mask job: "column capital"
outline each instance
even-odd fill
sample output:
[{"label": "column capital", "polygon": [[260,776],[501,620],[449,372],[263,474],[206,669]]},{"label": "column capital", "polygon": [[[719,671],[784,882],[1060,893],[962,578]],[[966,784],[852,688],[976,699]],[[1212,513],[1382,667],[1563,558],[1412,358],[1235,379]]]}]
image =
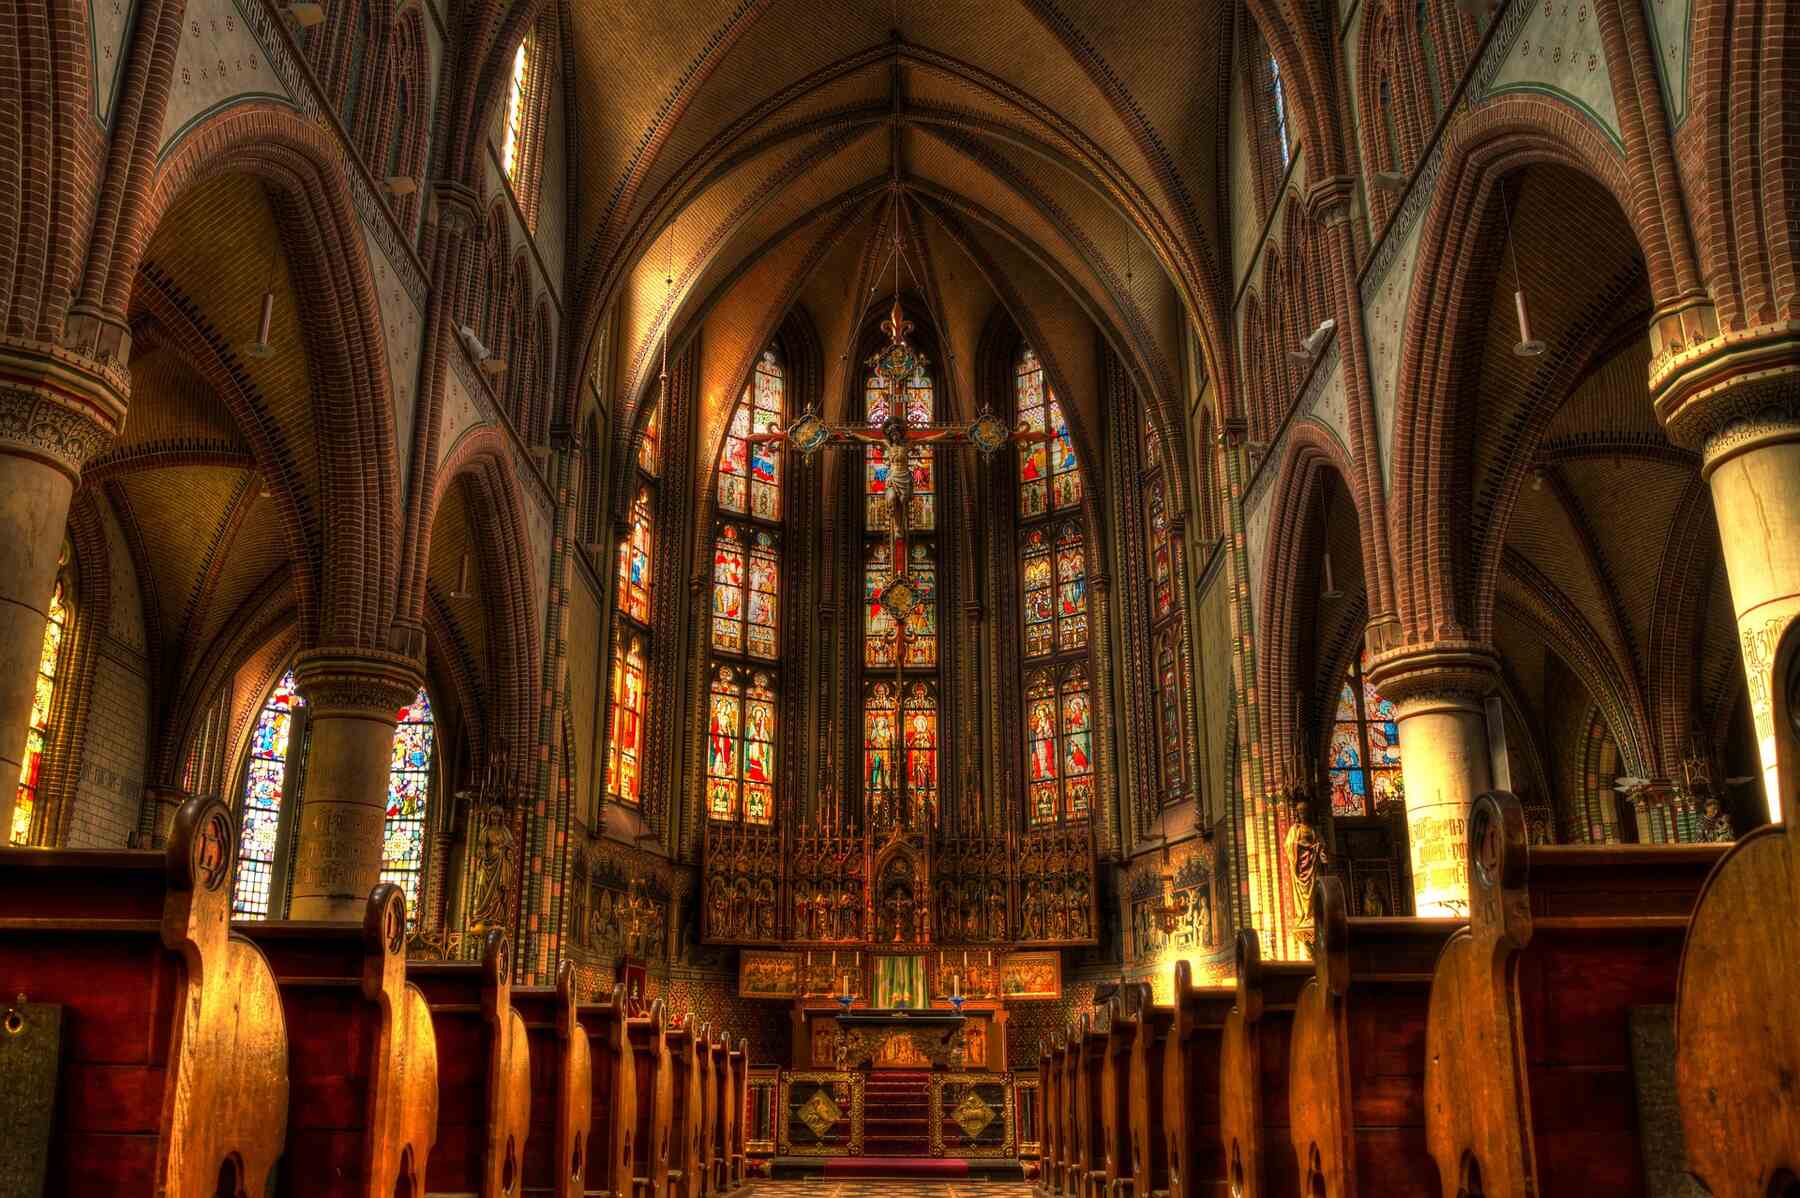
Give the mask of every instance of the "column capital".
[{"label": "column capital", "polygon": [[301,652],[294,665],[295,681],[314,718],[322,716],[375,717],[394,723],[399,710],[414,699],[424,679],[415,660],[400,654],[365,648],[320,648]]},{"label": "column capital", "polygon": [[1336,175],[1319,180],[1307,189],[1304,198],[1307,213],[1314,222],[1328,226],[1341,225],[1349,220],[1355,191],[1355,179],[1348,175]]},{"label": "column capital", "polygon": [[[1671,442],[1703,451],[1703,473],[1709,474],[1720,462],[1756,445],[1800,436],[1800,321],[1777,321],[1738,331],[1719,333],[1698,316],[1697,337],[1683,342],[1677,332],[1659,336],[1647,380],[1656,412]],[[1659,318],[1654,327],[1660,330],[1683,317],[1682,312]],[[1710,316],[1711,308],[1693,310]]]},{"label": "column capital", "polygon": [[129,384],[125,372],[53,345],[0,337],[0,452],[40,459],[78,482],[82,466],[105,447],[121,428],[126,413]]},{"label": "column capital", "polygon": [[464,234],[481,230],[484,226],[480,198],[472,187],[449,179],[439,179],[434,182],[432,195],[439,225],[445,230]]},{"label": "column capital", "polygon": [[1499,661],[1488,647],[1471,641],[1451,641],[1401,646],[1373,655],[1367,670],[1369,679],[1385,698],[1393,702],[1403,716],[1435,706],[1473,707],[1499,686]]}]

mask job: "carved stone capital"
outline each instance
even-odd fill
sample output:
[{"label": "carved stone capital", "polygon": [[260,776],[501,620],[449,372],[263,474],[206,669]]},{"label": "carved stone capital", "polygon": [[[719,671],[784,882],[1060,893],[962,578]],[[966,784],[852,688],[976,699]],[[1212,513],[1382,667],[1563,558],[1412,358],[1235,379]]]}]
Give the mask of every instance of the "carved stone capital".
[{"label": "carved stone capital", "polygon": [[[1800,321],[1781,321],[1685,343],[1678,333],[1658,334],[1663,343],[1655,347],[1648,382],[1656,412],[1671,442],[1703,452],[1703,473],[1708,473],[1725,459],[1771,439],[1785,439],[1800,428]],[[1659,330],[1696,310],[1704,315],[1694,318],[1704,330],[1709,307],[1660,318],[1654,327]]]},{"label": "carved stone capital", "polygon": [[370,649],[342,648],[322,648],[301,652],[295,663],[295,681],[314,719],[329,716],[384,719],[395,723],[399,709],[413,701],[422,683],[422,673],[413,659],[399,654]]},{"label": "carved stone capital", "polygon": [[465,234],[482,231],[483,225],[480,197],[472,187],[450,180],[440,179],[433,183],[433,194],[439,227],[447,231]]},{"label": "carved stone capital", "polygon": [[1402,716],[1417,714],[1430,708],[1447,706],[1465,710],[1481,708],[1481,700],[1496,689],[1499,681],[1498,660],[1488,648],[1473,642],[1440,642],[1427,646],[1409,645],[1372,655],[1368,670],[1370,680],[1383,696],[1394,703]]},{"label": "carved stone capital", "polygon": [[1338,175],[1319,180],[1307,189],[1304,198],[1307,213],[1314,222],[1330,226],[1341,224],[1349,219],[1355,190],[1355,179],[1348,175]]},{"label": "carved stone capital", "polygon": [[128,382],[124,372],[52,345],[0,338],[0,452],[37,458],[78,480],[81,467],[118,433],[126,414]]}]

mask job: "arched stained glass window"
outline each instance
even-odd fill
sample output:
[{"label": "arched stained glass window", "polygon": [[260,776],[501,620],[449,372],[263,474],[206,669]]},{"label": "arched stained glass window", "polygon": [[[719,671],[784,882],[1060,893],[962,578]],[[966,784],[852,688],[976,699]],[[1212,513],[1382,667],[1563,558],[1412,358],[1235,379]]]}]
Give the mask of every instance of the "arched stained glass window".
[{"label": "arched stained glass window", "polygon": [[1092,750],[1093,724],[1089,686],[1085,666],[1075,665],[1058,674],[1051,668],[1034,671],[1026,680],[1027,803],[1032,823],[1043,823],[1059,818],[1085,819],[1092,808],[1094,773]]},{"label": "arched stained glass window", "polygon": [[642,637],[632,636],[628,649],[621,643],[615,642],[611,687],[612,707],[607,766],[607,790],[609,795],[631,805],[641,805],[645,660]]},{"label": "arched stained glass window", "polygon": [[1185,795],[1183,693],[1180,653],[1181,625],[1177,624],[1157,635],[1156,643],[1156,666],[1157,676],[1156,699],[1158,732],[1162,759],[1163,798],[1165,802],[1175,801]]},{"label": "arched stained glass window", "polygon": [[1168,805],[1188,796],[1186,675],[1184,601],[1179,574],[1182,547],[1169,515],[1164,445],[1152,419],[1144,419],[1144,451],[1145,537],[1149,566],[1149,617],[1154,639],[1154,704],[1160,760],[1160,799]]},{"label": "arched stained glass window", "polygon": [[1333,815],[1372,816],[1391,801],[1402,801],[1401,752],[1396,715],[1392,703],[1382,698],[1366,678],[1367,650],[1352,664],[1339,696],[1332,727],[1327,764]]},{"label": "arched stained glass window", "polygon": [[897,702],[893,683],[887,679],[868,685],[864,706],[864,791],[871,804],[877,806],[900,786],[895,755]]},{"label": "arched stained glass window", "polygon": [[1087,645],[1087,599],[1084,546],[1082,532],[1077,524],[1072,521],[1065,524],[1058,533],[1055,548],[1056,608],[1056,651],[1060,653],[1085,649]]},{"label": "arched stained glass window", "polygon": [[781,450],[771,441],[750,442],[752,435],[779,431],[783,423],[785,379],[780,362],[772,348],[761,353],[731,420],[718,465],[718,500],[721,510],[774,522],[780,518]]},{"label": "arched stained glass window", "polygon": [[417,924],[424,862],[423,852],[429,797],[430,774],[435,753],[435,722],[428,693],[422,686],[411,704],[399,710],[392,750],[385,820],[381,880],[399,885],[405,893],[409,922]]},{"label": "arched stained glass window", "polygon": [[1175,591],[1169,520],[1167,511],[1164,480],[1159,476],[1147,486],[1148,532],[1150,543],[1150,574],[1153,618],[1159,620],[1173,614],[1177,603]]},{"label": "arched stained glass window", "polygon": [[20,775],[17,785],[9,839],[15,845],[29,842],[32,819],[38,803],[42,781],[43,762],[50,734],[50,717],[56,690],[62,645],[67,632],[69,613],[65,579],[59,577],[55,582],[49,603]]},{"label": "arched stained glass window", "polygon": [[712,647],[716,650],[774,661],[777,655],[779,600],[779,553],[776,535],[763,529],[747,530],[734,525],[724,525],[716,537],[713,570]]},{"label": "arched stained glass window", "polygon": [[633,505],[629,535],[619,545],[619,609],[639,623],[648,624],[650,620],[651,581],[653,536],[653,490],[647,485],[640,487]]},{"label": "arched stained glass window", "polygon": [[707,814],[713,819],[765,824],[772,822],[774,806],[776,701],[772,678],[764,672],[749,673],[724,666],[716,672],[709,696],[706,761]]},{"label": "arched stained glass window", "polygon": [[287,792],[290,756],[298,746],[296,720],[305,700],[298,693],[291,668],[276,684],[262,708],[252,732],[240,816],[240,842],[233,896],[233,917],[261,919],[270,915],[276,853],[283,805]]},{"label": "arched stained glass window", "polygon": [[[904,665],[908,668],[931,668],[937,665],[936,566],[930,542],[914,541],[908,545],[908,572],[915,584],[916,605],[906,619],[906,658]],[[894,620],[883,604],[885,587],[891,572],[891,542],[885,538],[869,542],[865,576],[865,666],[891,668],[895,665],[897,637]]]},{"label": "arched stained glass window", "polygon": [[[935,530],[936,486],[933,451],[928,445],[910,448],[909,467],[913,477],[913,488],[908,507],[908,524],[910,533],[924,533]],[[888,530],[889,522],[885,504],[888,487],[889,466],[884,445],[871,445],[865,449],[866,532]],[[905,393],[904,417],[908,426],[921,427],[931,423],[934,409],[933,383],[929,375],[922,368],[909,380]],[[892,412],[891,398],[885,379],[872,373],[867,379],[865,413],[869,424],[883,424]]]},{"label": "arched stained glass window", "polygon": [[1050,441],[1033,440],[1021,444],[1019,505],[1020,517],[1027,519],[1079,506],[1082,498],[1082,479],[1070,429],[1059,402],[1049,387],[1041,361],[1029,346],[1022,350],[1016,365],[1017,408],[1020,421],[1028,429],[1055,433]]},{"label": "arched stained glass window", "polygon": [[1269,85],[1273,119],[1280,155],[1281,164],[1285,169],[1291,161],[1291,145],[1285,89],[1279,64],[1273,54],[1268,57]]},{"label": "arched stained glass window", "polygon": [[530,75],[530,63],[533,39],[529,34],[521,43],[514,57],[507,103],[502,160],[506,176],[516,182],[527,111],[527,85]]},{"label": "arched stained glass window", "polygon": [[651,409],[644,426],[638,450],[638,466],[641,471],[654,478],[660,474],[660,421],[662,408],[659,400]]},{"label": "arched stained glass window", "polygon": [[905,757],[905,784],[914,810],[920,812],[929,823],[936,815],[939,777],[938,758],[939,743],[938,706],[935,689],[924,681],[912,681],[907,686],[904,701],[902,738]]}]

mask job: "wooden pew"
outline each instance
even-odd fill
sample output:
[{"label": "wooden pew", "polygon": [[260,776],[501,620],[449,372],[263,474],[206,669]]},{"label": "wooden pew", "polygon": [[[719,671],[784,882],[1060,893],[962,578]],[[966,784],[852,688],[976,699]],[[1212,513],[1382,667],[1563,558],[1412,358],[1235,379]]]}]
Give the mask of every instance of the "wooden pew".
[{"label": "wooden pew", "polygon": [[1300,1173],[1290,1137],[1288,1092],[1291,1031],[1300,989],[1314,972],[1310,962],[1263,962],[1255,930],[1242,929],[1236,942],[1237,998],[1226,1018],[1220,1057],[1220,1124],[1228,1180],[1234,1198],[1281,1198],[1300,1193]]},{"label": "wooden pew", "polygon": [[1101,1072],[1100,1152],[1107,1196],[1123,1193],[1130,1198],[1136,1185],[1131,1134],[1132,1053],[1137,1037],[1139,1012],[1150,1005],[1150,989],[1144,982],[1124,983],[1108,1002]]},{"label": "wooden pew", "polygon": [[481,961],[413,963],[409,973],[429,1003],[438,1055],[438,1135],[425,1193],[474,1194],[481,1198],[512,1198],[519,1186],[531,1121],[531,1073],[528,1034],[523,1021],[511,1004],[510,955],[505,934],[493,928],[485,934]]},{"label": "wooden pew", "polygon": [[1324,1193],[1339,1198],[1382,1195],[1397,1198],[1438,1198],[1438,1173],[1426,1144],[1424,1110],[1426,1016],[1434,965],[1450,934],[1467,925],[1460,919],[1349,918],[1341,879],[1327,875],[1314,891],[1313,914],[1316,942],[1313,974],[1302,986],[1293,1020],[1288,1088],[1292,1147],[1305,1179],[1302,1194]]},{"label": "wooden pew", "polygon": [[627,1039],[631,1054],[635,1117],[631,1174],[631,1192],[644,1198],[664,1198],[669,1193],[673,1114],[673,1063],[667,1039],[665,1007],[661,999],[652,1002],[648,1016],[626,1020]]},{"label": "wooden pew", "polygon": [[1048,1194],[1060,1194],[1062,1190],[1062,1139],[1063,1123],[1061,1101],[1064,1068],[1062,1043],[1048,1038],[1040,1040],[1039,1052],[1040,1154],[1040,1171],[1036,1189]]},{"label": "wooden pew", "polygon": [[[11,1157],[29,1177],[42,1163],[51,1182],[46,1192],[71,1198],[265,1192],[283,1149],[289,1099],[287,1032],[277,983],[262,952],[228,925],[237,830],[227,808],[215,799],[192,798],[176,812],[165,852],[0,849],[0,974],[8,1050],[60,1045],[54,1124],[6,1129]],[[50,1133],[46,1157],[24,1136]]]},{"label": "wooden pew", "polygon": [[592,1057],[587,1033],[578,1016],[574,965],[566,959],[559,965],[556,987],[520,988],[512,990],[512,1006],[525,1025],[530,1052],[530,1128],[523,1155],[521,1193],[555,1198],[583,1198],[592,1127],[593,1104]]},{"label": "wooden pew", "polygon": [[1733,845],[1702,887],[1683,949],[1676,1014],[1676,1079],[1689,1168],[1717,1198],[1789,1198],[1800,1190],[1800,1113],[1796,1112],[1794,1079],[1800,1076],[1800,995],[1795,963],[1800,961],[1800,820],[1793,808],[1800,800],[1800,642],[1800,625],[1790,625],[1776,653],[1772,679],[1778,792],[1784,804],[1784,823],[1757,828]]},{"label": "wooden pew", "polygon": [[1077,1024],[1071,1023],[1063,1033],[1062,1060],[1063,1067],[1061,1113],[1063,1125],[1061,1140],[1063,1150],[1060,1187],[1058,1193],[1067,1198],[1078,1198],[1082,1191],[1078,1176],[1080,1161],[1079,1107],[1078,1098],[1081,1051]]},{"label": "wooden pew", "polygon": [[667,1033],[671,1085],[670,1150],[667,1173],[670,1193],[674,1198],[701,1198],[704,1179],[701,1160],[701,1134],[704,1084],[701,1070],[699,1049],[709,1033],[707,1027],[696,1027],[690,1015],[687,1021]]},{"label": "wooden pew", "polygon": [[1425,1084],[1427,1138],[1445,1193],[1536,1194],[1543,1198],[1644,1193],[1629,1027],[1631,1008],[1673,1004],[1682,940],[1705,876],[1723,855],[1724,845],[1528,847],[1522,810],[1513,795],[1495,791],[1477,798],[1469,823],[1470,925],[1451,936],[1438,961],[1430,993]]},{"label": "wooden pew", "polygon": [[745,1141],[745,1124],[748,1092],[747,1083],[750,1063],[747,1038],[739,1037],[736,1046],[728,1051],[728,1080],[726,1110],[726,1130],[728,1191],[734,1191],[745,1184],[747,1161]]},{"label": "wooden pew", "polygon": [[1189,961],[1177,961],[1174,985],[1174,1023],[1165,1041],[1163,1076],[1163,1128],[1169,1172],[1169,1198],[1223,1198],[1230,1193],[1227,1163],[1221,1133],[1220,1071],[1225,1023],[1238,997],[1231,987],[1195,987]]},{"label": "wooden pew", "polygon": [[1186,1118],[1185,1112],[1169,1110],[1165,1104],[1164,1071],[1168,1041],[1173,1031],[1175,1013],[1172,1007],[1155,1005],[1147,989],[1137,1013],[1129,1063],[1128,1134],[1130,1141],[1131,1183],[1129,1194],[1135,1198],[1167,1193],[1171,1188],[1167,1139],[1163,1133],[1165,1122]]},{"label": "wooden pew", "polygon": [[591,1083],[590,1128],[586,1153],[585,1194],[595,1198],[630,1198],[637,1133],[637,1083],[633,1051],[629,1042],[623,985],[616,985],[608,1002],[580,1005],[576,1012],[588,1039]]},{"label": "wooden pew", "polygon": [[424,995],[407,980],[405,897],[398,885],[380,882],[371,892],[362,923],[295,921],[244,921],[235,929],[258,944],[269,961],[278,982],[290,1038],[289,1069],[291,1097],[287,1147],[279,1172],[281,1194],[389,1198],[397,1192],[421,1194],[437,1129],[438,1067],[432,1020]]},{"label": "wooden pew", "polygon": [[1104,1128],[1102,1120],[1104,1060],[1108,1036],[1087,1014],[1078,1017],[1072,1050],[1076,1059],[1075,1106],[1075,1143],[1074,1198],[1104,1198],[1106,1181]]},{"label": "wooden pew", "polygon": [[722,1041],[710,1032],[710,1028],[704,1026],[696,1044],[701,1094],[698,1146],[699,1155],[698,1166],[701,1182],[700,1192],[709,1197],[717,1195],[718,1132],[720,1116],[720,1057],[723,1046]]}]

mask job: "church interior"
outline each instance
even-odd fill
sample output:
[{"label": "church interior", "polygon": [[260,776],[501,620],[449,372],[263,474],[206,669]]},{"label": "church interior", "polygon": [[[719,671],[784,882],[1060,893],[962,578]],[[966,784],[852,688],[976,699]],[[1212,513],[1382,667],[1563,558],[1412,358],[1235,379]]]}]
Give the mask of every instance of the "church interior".
[{"label": "church interior", "polygon": [[1800,8],[1731,0],[4,0],[0,4],[0,771],[0,1082],[0,1197],[701,1198],[981,1193],[1049,1198],[1508,1198],[1615,1195],[1800,1198],[1800,836],[1784,818],[1800,783]]}]

